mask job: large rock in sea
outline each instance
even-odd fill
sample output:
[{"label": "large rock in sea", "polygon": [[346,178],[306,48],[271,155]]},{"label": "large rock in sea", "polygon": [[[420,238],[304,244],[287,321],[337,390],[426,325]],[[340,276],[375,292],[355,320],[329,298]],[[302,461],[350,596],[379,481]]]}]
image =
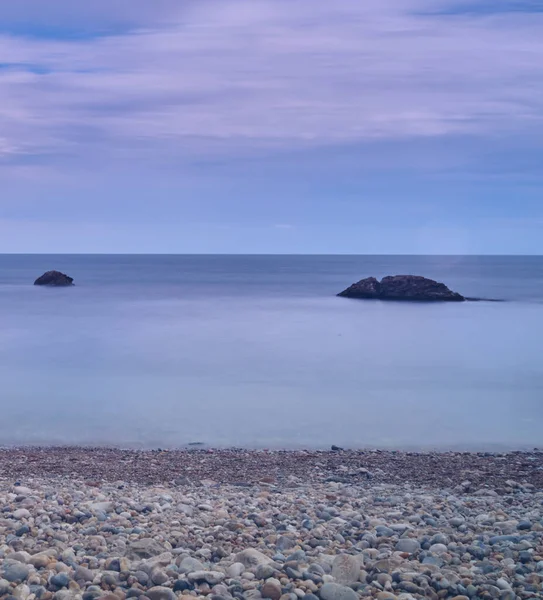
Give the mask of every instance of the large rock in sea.
[{"label": "large rock in sea", "polygon": [[37,279],[35,280],[34,285],[59,286],[69,286],[73,285],[73,278],[63,273],[58,271],[53,270],[45,273]]},{"label": "large rock in sea", "polygon": [[464,301],[466,298],[459,294],[450,290],[445,284],[424,277],[411,275],[385,276],[380,282],[374,277],[363,279],[338,294],[338,296],[351,298],[366,299],[424,301]]}]

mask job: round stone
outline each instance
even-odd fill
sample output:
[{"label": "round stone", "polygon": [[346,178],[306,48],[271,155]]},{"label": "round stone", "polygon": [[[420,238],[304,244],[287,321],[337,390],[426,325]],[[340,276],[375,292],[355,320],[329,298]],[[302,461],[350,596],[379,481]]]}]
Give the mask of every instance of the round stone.
[{"label": "round stone", "polygon": [[273,576],[276,570],[271,564],[261,564],[256,567],[255,571],[255,575],[257,579],[265,580]]},{"label": "round stone", "polygon": [[151,600],[177,600],[177,597],[174,592],[170,589],[165,587],[159,586],[155,586],[148,590],[147,590],[145,595]]},{"label": "round stone", "polygon": [[421,546],[419,541],[414,539],[408,538],[403,538],[398,541],[395,547],[396,551],[412,554],[420,550]]},{"label": "round stone", "polygon": [[191,557],[186,557],[188,558],[184,558],[179,566],[179,571],[182,573],[190,573],[200,571],[204,571],[204,565],[200,561],[196,559]]},{"label": "round stone", "polygon": [[431,553],[439,555],[444,553],[448,551],[448,547],[443,544],[439,543],[436,543],[431,546],[430,546],[429,550]]},{"label": "round stone", "polygon": [[319,594],[321,600],[359,600],[358,594],[354,590],[349,587],[344,586],[336,583],[325,583],[321,588]]},{"label": "round stone", "polygon": [[273,582],[265,582],[260,591],[262,598],[273,600],[279,600],[282,594],[281,587],[277,583]]},{"label": "round stone", "polygon": [[65,573],[59,573],[51,577],[50,582],[53,585],[59,588],[66,587],[70,584],[70,580],[69,576]]},{"label": "round stone", "polygon": [[30,571],[28,566],[24,564],[17,561],[7,561],[4,563],[3,574],[4,579],[10,582],[22,582],[26,580],[29,575]]}]

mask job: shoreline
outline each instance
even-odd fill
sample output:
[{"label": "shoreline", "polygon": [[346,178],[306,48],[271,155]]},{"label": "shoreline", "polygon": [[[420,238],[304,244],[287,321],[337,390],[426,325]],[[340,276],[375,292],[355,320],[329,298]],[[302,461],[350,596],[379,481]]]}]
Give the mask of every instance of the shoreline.
[{"label": "shoreline", "polygon": [[68,447],[0,448],[0,600],[344,600],[520,600],[543,597],[543,452],[479,453],[414,453],[386,451],[294,451],[204,450],[150,451]]},{"label": "shoreline", "polygon": [[245,486],[263,484],[282,485],[292,477],[304,484],[330,483],[354,484],[407,483],[434,487],[453,488],[469,481],[472,488],[489,487],[505,494],[508,480],[519,481],[543,490],[543,451],[477,452],[435,451],[414,452],[391,450],[253,450],[236,448],[218,449],[197,446],[178,450],[143,450],[106,447],[50,446],[0,447],[0,478],[5,479],[69,477],[104,482],[122,481],[149,485],[171,483],[200,486],[204,480],[215,485],[232,485]]}]

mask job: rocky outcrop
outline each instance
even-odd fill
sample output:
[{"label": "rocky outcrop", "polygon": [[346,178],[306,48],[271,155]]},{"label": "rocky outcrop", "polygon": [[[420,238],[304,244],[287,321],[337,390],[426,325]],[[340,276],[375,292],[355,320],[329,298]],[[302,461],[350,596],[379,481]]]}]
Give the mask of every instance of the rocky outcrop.
[{"label": "rocky outcrop", "polygon": [[386,276],[379,282],[376,278],[372,277],[361,280],[338,294],[338,296],[351,298],[366,299],[424,301],[464,301],[466,298],[459,294],[450,290],[445,284],[420,276],[408,275]]},{"label": "rocky outcrop", "polygon": [[65,274],[58,271],[53,270],[45,273],[37,279],[35,280],[34,285],[51,286],[69,286],[73,285],[73,278]]},{"label": "rocky outcrop", "polygon": [[338,294],[338,296],[367,299],[376,299],[380,297],[380,283],[375,277],[368,277],[370,278],[363,279],[351,286],[342,292]]}]

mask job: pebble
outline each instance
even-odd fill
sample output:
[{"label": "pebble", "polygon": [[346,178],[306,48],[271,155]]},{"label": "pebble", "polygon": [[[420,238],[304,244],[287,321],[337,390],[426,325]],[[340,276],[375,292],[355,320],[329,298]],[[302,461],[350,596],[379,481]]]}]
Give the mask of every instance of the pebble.
[{"label": "pebble", "polygon": [[26,580],[29,575],[30,571],[28,566],[17,561],[5,560],[3,567],[3,578],[9,582],[21,582]]},{"label": "pebble", "polygon": [[358,600],[358,596],[356,592],[349,587],[341,585],[334,583],[325,583],[320,590],[320,600]]},{"label": "pebble", "polygon": [[155,586],[145,592],[145,596],[151,600],[177,600],[177,597],[174,592],[170,589],[165,587],[159,586]]},{"label": "pebble", "polygon": [[415,539],[407,538],[399,539],[395,547],[395,551],[404,552],[412,554],[420,550],[421,546],[420,542]]},{"label": "pebble", "polygon": [[448,549],[446,545],[439,543],[437,543],[430,546],[429,551],[434,554],[442,554],[448,551]]},{"label": "pebble", "polygon": [[221,582],[225,577],[225,573],[217,571],[196,571],[188,574],[189,581],[204,581],[211,585],[215,585]]},{"label": "pebble", "polygon": [[349,584],[357,581],[360,573],[360,566],[361,562],[359,557],[346,554],[340,554],[335,557],[332,566],[332,570],[331,574],[335,581],[342,584]]},{"label": "pebble", "polygon": [[31,514],[29,510],[25,508],[21,508],[16,510],[13,512],[13,518],[20,520],[26,518],[30,518]]},{"label": "pebble", "polygon": [[282,594],[281,587],[278,582],[267,581],[262,587],[260,591],[262,598],[265,598],[273,600],[279,600]]},{"label": "pebble", "polygon": [[70,577],[65,573],[59,573],[55,575],[53,575],[50,579],[50,584],[54,586],[59,588],[66,587],[69,585],[70,581]]},{"label": "pebble", "polygon": [[253,548],[249,548],[242,551],[235,556],[235,561],[241,563],[247,568],[252,568],[256,567],[261,564],[272,562],[272,559],[261,552]]},{"label": "pebble", "polygon": [[201,561],[192,557],[185,557],[181,562],[179,566],[179,571],[182,573],[191,573],[197,571],[204,571],[204,566]]}]

